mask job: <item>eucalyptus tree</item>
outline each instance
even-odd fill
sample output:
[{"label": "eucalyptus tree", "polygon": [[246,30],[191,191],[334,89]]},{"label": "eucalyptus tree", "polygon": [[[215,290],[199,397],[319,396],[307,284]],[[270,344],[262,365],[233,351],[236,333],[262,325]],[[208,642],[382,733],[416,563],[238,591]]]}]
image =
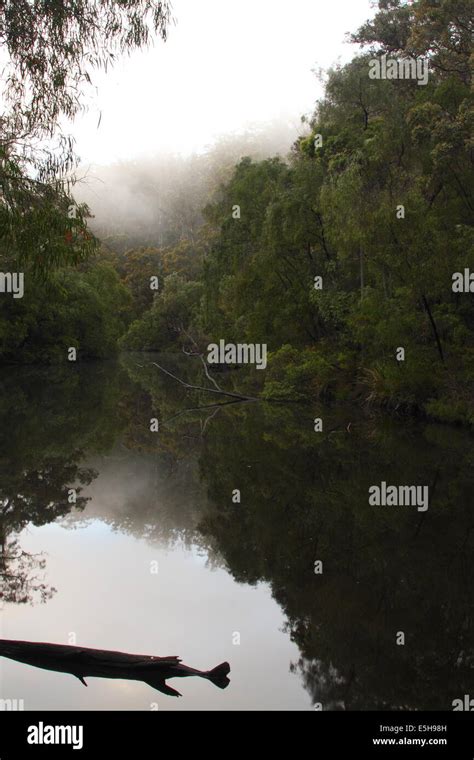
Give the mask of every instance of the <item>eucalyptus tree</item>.
[{"label": "eucalyptus tree", "polygon": [[84,96],[96,70],[109,68],[119,56],[151,44],[157,36],[165,41],[171,17],[169,0],[78,0],[73,3],[66,0],[5,0],[0,2],[0,37],[3,89],[0,95],[0,253],[34,263],[33,268],[44,273],[58,264],[79,262],[93,250],[95,241],[85,228],[89,209],[83,204],[76,207],[72,200],[73,170],[77,163],[72,138],[62,132],[59,125],[62,119],[73,119],[84,107]]}]

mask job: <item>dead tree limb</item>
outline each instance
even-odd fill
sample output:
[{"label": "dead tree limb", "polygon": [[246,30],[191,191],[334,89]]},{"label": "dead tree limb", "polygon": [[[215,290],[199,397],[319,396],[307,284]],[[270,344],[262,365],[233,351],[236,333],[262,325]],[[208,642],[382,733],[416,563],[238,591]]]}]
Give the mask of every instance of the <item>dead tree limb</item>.
[{"label": "dead tree limb", "polygon": [[206,376],[209,381],[213,383],[213,384],[217,390],[222,392],[222,390],[213,377],[209,373],[206,361],[201,353],[193,352],[187,352],[183,347],[183,353],[187,356],[198,356],[201,361]]},{"label": "dead tree limb", "polygon": [[167,375],[178,382],[184,387],[191,390],[194,390],[222,395],[236,399],[243,400],[254,401],[258,400],[257,398],[241,394],[234,393],[218,389],[194,385],[187,383],[155,362],[150,363],[155,366]]},{"label": "dead tree limb", "polygon": [[163,693],[170,696],[182,696],[165,681],[170,678],[196,676],[206,679],[221,689],[226,688],[230,682],[228,676],[231,667],[225,662],[210,670],[203,671],[185,666],[177,656],[163,657],[124,653],[122,652],[48,643],[0,639],[0,655],[18,662],[51,671],[71,674],[77,678],[86,686],[85,677],[93,677],[142,681]]},{"label": "dead tree limb", "polygon": [[[206,405],[202,406],[186,408],[175,414],[169,418],[160,423],[161,427],[174,420],[175,419],[191,412],[213,409],[217,411],[224,407],[238,403],[242,402],[242,399],[233,399],[225,402]],[[257,401],[259,399],[254,399]]]}]

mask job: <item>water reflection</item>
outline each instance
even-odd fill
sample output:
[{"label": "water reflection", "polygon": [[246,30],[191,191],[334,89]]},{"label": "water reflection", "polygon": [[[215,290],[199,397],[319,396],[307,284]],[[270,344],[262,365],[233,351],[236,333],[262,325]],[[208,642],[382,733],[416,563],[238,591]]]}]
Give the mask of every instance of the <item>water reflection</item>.
[{"label": "water reflection", "polygon": [[[451,709],[451,701],[473,689],[474,653],[472,646],[474,594],[470,580],[473,544],[473,440],[466,431],[434,425],[374,420],[348,409],[335,410],[255,404],[181,412],[204,404],[150,366],[140,367],[131,355],[119,365],[107,364],[69,370],[66,379],[58,372],[5,374],[0,445],[2,470],[2,544],[21,541],[26,524],[41,526],[53,521],[71,527],[97,519],[121,536],[130,536],[147,546],[167,547],[178,563],[167,577],[170,593],[177,595],[181,625],[188,628],[195,591],[181,584],[182,547],[198,555],[213,572],[200,576],[199,591],[212,619],[212,585],[231,577],[224,630],[208,625],[208,639],[216,646],[233,646],[231,639],[243,627],[231,609],[240,592],[272,595],[284,615],[284,635],[289,647],[282,652],[272,634],[275,622],[268,607],[254,623],[259,652],[236,646],[237,669],[245,670],[247,661],[272,656],[273,687],[291,693],[296,677],[310,699],[287,699],[300,707],[320,702],[325,709]],[[430,509],[423,514],[410,507],[373,507],[368,505],[368,487],[383,480],[403,484],[427,484],[430,488]],[[8,551],[2,550],[2,601],[10,603],[35,599],[35,569],[9,570]],[[150,432],[150,418],[168,420],[158,434]],[[326,433],[314,433],[313,418],[321,415]],[[277,706],[271,696],[261,693],[260,707]],[[238,691],[229,694],[227,706],[238,706]],[[68,503],[69,489],[77,488],[77,504]],[[36,598],[49,599],[49,592],[36,588]],[[405,632],[405,646],[396,645],[399,631]],[[323,573],[313,572],[317,560],[322,561]],[[31,632],[40,618],[31,612]],[[123,593],[119,578],[114,593]],[[25,580],[12,582],[14,572]],[[240,503],[231,498],[238,488]],[[138,598],[139,588],[128,589]],[[159,624],[167,627],[166,615]]]},{"label": "water reflection", "polygon": [[[73,398],[78,398],[81,382],[79,373],[13,369],[5,372],[1,381],[0,482],[0,598],[4,603],[26,603],[38,600],[44,602],[51,598],[56,590],[41,581],[41,574],[45,567],[45,558],[27,552],[21,547],[18,535],[28,524],[45,525],[67,514],[74,503],[75,510],[83,510],[88,500],[82,493],[84,486],[89,485],[97,474],[90,468],[79,466],[86,450],[95,444],[90,403],[96,401],[101,404],[104,398],[96,396],[97,388],[82,397],[83,403],[78,406],[73,403]],[[74,495],[70,490],[74,484]]]}]

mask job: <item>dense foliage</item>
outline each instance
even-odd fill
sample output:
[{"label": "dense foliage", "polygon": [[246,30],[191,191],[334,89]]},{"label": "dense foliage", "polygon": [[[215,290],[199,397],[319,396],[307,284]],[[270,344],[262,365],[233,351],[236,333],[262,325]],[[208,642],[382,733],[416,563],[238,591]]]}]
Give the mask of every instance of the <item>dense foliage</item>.
[{"label": "dense foliage", "polygon": [[[472,14],[469,2],[448,0],[436,3],[421,0],[410,5],[392,0],[379,3],[379,13],[352,38],[365,47],[348,65],[328,72],[325,94],[310,121],[310,133],[298,140],[287,163],[279,158],[240,161],[217,199],[206,207],[205,216],[215,236],[202,268],[203,297],[198,311],[183,290],[182,305],[189,304],[188,320],[181,318],[183,341],[190,331],[203,347],[210,340],[267,343],[271,354],[263,390],[266,399],[354,396],[396,409],[423,410],[445,419],[474,422],[474,310],[472,293],[453,293],[452,274],[474,268],[473,227],[473,144],[474,108],[472,93]],[[431,73],[425,86],[412,79],[372,79],[368,76],[370,61],[385,54],[400,58],[427,56]],[[169,340],[156,316],[165,308],[165,293],[124,340],[125,346],[162,348]],[[405,361],[396,361],[397,348],[405,349]],[[315,288],[316,277],[322,277],[322,287]]]},{"label": "dense foliage", "polygon": [[[181,162],[178,177],[169,163],[169,181],[157,176],[156,207],[160,223],[149,222],[143,244],[126,249],[122,232],[114,241],[113,230],[107,230],[107,245],[86,271],[80,261],[98,247],[94,239],[85,255],[82,240],[89,207],[82,203],[71,232],[51,223],[51,231],[70,246],[73,266],[59,277],[64,287],[89,294],[82,311],[92,310],[105,325],[117,310],[121,318],[104,328],[103,347],[83,313],[79,332],[93,348],[83,355],[106,355],[113,345],[132,350],[180,350],[191,343],[204,353],[210,341],[267,343],[270,354],[267,371],[257,374],[262,396],[269,399],[353,398],[394,409],[427,413],[449,421],[474,422],[474,312],[472,292],[452,292],[452,274],[474,268],[473,201],[473,143],[474,109],[472,89],[472,15],[469,1],[459,0],[403,2],[399,0],[380,0],[378,13],[351,38],[362,47],[349,64],[328,71],[324,95],[287,159],[243,157],[230,173],[225,154],[211,172],[204,159],[190,159],[189,172]],[[368,75],[372,62],[383,58],[429,60],[429,80],[423,84],[412,78],[374,79]],[[22,354],[5,325],[3,357],[21,361],[45,358],[43,349]],[[112,266],[130,295],[129,305],[118,283],[110,281],[109,300],[98,307]],[[45,292],[25,306],[33,323],[42,298],[54,302]],[[70,330],[68,308],[58,319],[66,325],[65,333],[77,340],[78,331]],[[2,305],[1,323],[22,308]],[[52,244],[42,252],[61,264],[60,252]],[[27,345],[37,345],[34,331],[29,333]],[[34,270],[42,259],[39,254],[30,259]],[[193,178],[188,193],[183,183],[187,176]],[[59,326],[56,346],[65,344]]]},{"label": "dense foliage", "polygon": [[[0,268],[3,274],[21,273],[25,281],[25,293],[14,301],[10,292],[0,294],[0,359],[10,361],[24,362],[65,359],[65,347],[74,346],[85,357],[107,355],[116,349],[117,338],[123,329],[121,309],[127,296],[113,271],[100,263],[91,270],[92,257],[99,250],[99,243],[86,225],[90,213],[86,203],[75,203],[72,192],[75,182],[73,170],[77,162],[72,139],[60,131],[60,117],[72,118],[83,108],[85,89],[91,83],[94,70],[112,65],[117,54],[143,47],[152,41],[154,33],[165,39],[171,16],[168,2],[102,0],[93,2],[82,0],[75,3],[8,0],[0,3],[0,44],[2,51],[2,83],[0,121]],[[86,272],[80,267],[88,261]]]}]

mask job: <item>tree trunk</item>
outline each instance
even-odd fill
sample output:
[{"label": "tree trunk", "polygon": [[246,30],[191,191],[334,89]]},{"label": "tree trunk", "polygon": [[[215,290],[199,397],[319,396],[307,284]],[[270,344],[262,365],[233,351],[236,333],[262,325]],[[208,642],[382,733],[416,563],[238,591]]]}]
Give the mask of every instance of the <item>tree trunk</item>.
[{"label": "tree trunk", "polygon": [[429,318],[432,329],[435,339],[437,346],[438,352],[442,363],[444,364],[444,356],[440,338],[438,332],[437,327],[430,309],[426,296],[422,293],[422,301],[426,312]]}]

